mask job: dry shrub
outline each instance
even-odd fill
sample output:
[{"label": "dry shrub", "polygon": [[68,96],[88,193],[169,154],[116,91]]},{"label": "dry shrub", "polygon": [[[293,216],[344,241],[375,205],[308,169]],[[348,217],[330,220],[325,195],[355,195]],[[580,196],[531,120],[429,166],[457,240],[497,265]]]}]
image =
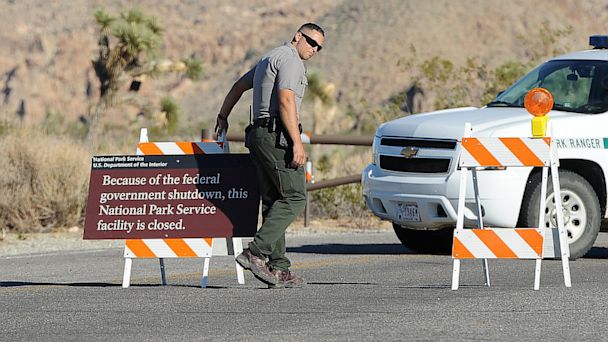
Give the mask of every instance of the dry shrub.
[{"label": "dry shrub", "polygon": [[76,141],[61,137],[48,136],[32,130],[22,129],[1,137],[0,164],[0,226],[3,230],[7,228],[22,232],[40,232],[56,227],[72,226],[80,223],[85,206],[90,166],[90,157],[87,151]]},{"label": "dry shrub", "polygon": [[[368,225],[373,216],[370,211],[366,208],[363,197],[361,185],[358,183],[338,186],[314,191],[308,194],[312,196],[311,209],[312,215],[316,218],[343,219],[348,219],[359,225]],[[369,152],[369,148],[351,147],[342,146],[331,151],[327,151],[316,161],[315,170],[315,179],[318,181],[327,180],[349,175],[360,174],[363,169],[369,162],[371,158]]]}]

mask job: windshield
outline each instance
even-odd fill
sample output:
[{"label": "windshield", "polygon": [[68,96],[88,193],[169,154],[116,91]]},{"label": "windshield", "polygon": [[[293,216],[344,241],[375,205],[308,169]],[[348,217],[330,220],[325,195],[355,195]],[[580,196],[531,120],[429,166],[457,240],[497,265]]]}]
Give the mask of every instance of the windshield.
[{"label": "windshield", "polygon": [[535,69],[518,81],[505,91],[497,96],[495,100],[489,103],[488,107],[523,107],[524,99],[528,91],[536,87],[544,87],[552,93],[554,100],[553,110],[591,114],[602,113],[608,111],[608,62],[602,61],[574,60],[553,60],[545,63]]}]

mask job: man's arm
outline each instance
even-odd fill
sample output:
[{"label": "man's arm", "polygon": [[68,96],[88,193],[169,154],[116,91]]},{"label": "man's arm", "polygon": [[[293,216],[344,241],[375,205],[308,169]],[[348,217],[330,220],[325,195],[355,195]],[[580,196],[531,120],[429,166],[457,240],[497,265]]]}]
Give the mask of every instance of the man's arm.
[{"label": "man's arm", "polygon": [[245,74],[238,80],[234,84],[226,96],[217,117],[215,132],[219,135],[223,131],[228,129],[228,122],[227,120],[233,108],[239,100],[244,92],[252,88],[253,86],[253,78],[255,71],[255,67]]},{"label": "man's arm", "polygon": [[281,121],[284,128],[287,132],[293,142],[293,158],[290,164],[294,167],[304,166],[306,159],[306,155],[301,138],[298,126],[296,107],[295,93],[291,90],[287,89],[280,89],[278,94],[279,98],[279,109]]}]

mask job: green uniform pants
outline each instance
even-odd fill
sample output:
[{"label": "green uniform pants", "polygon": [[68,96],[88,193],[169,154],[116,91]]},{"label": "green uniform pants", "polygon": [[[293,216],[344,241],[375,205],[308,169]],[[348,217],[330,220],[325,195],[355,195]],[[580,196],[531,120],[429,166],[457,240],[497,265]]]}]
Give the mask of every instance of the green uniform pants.
[{"label": "green uniform pants", "polygon": [[303,210],[306,203],[305,174],[303,166],[296,169],[290,166],[293,152],[291,148],[283,149],[275,147],[277,132],[270,132],[267,127],[252,126],[247,136],[246,144],[250,151],[253,162],[256,168],[262,203],[262,214],[263,220],[262,225],[249,245],[249,249],[251,253],[261,258],[268,258],[268,264],[272,269],[288,270],[291,264],[286,255],[285,232],[288,227]]}]

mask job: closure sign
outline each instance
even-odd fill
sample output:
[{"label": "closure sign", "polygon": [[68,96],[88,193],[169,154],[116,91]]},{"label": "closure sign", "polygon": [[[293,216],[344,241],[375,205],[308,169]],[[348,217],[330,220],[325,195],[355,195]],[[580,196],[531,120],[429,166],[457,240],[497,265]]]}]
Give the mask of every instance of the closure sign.
[{"label": "closure sign", "polygon": [[89,192],[85,220],[84,239],[149,239],[213,237],[252,237],[256,234],[259,205],[259,193],[255,168],[248,154],[199,154],[195,155],[115,156],[93,156]]}]

